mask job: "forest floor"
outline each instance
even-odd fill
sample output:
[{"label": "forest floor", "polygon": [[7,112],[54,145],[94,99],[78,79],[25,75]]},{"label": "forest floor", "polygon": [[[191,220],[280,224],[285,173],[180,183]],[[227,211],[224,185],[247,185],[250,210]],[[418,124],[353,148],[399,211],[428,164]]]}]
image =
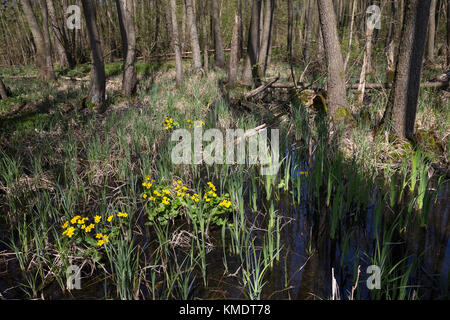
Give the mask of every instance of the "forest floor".
[{"label": "forest floor", "polygon": [[[29,297],[60,298],[78,294],[65,289],[66,268],[73,263],[83,266],[83,282],[96,289],[83,291],[78,297],[121,298],[292,298],[330,297],[331,265],[338,269],[337,281],[343,289],[354,285],[358,265],[383,261],[383,289],[378,294],[360,288],[358,298],[441,298],[448,294],[449,244],[448,194],[450,113],[448,95],[436,89],[421,89],[416,120],[416,140],[414,144],[397,140],[384,133],[374,135],[374,129],[381,118],[388,99],[388,90],[369,90],[363,107],[354,105],[354,92],[349,91],[353,121],[350,131],[330,127],[313,106],[306,107],[293,89],[270,89],[247,101],[241,96],[250,89],[243,86],[227,89],[225,72],[211,71],[206,76],[187,73],[182,87],[175,87],[175,71],[172,63],[162,63],[154,67],[138,63],[138,88],[135,98],[125,99],[120,95],[121,63],[106,64],[107,82],[107,109],[103,112],[89,110],[83,102],[89,88],[89,67],[84,65],[71,70],[59,70],[57,83],[44,83],[36,79],[37,72],[32,68],[1,69],[5,84],[11,88],[12,97],[0,103],[0,278],[0,297]],[[194,121],[203,121],[205,128],[243,128],[249,131],[263,124],[281,129],[283,166],[278,176],[272,179],[261,176],[250,166],[177,166],[170,162],[170,132],[176,128],[189,128]],[[97,234],[109,235],[110,245],[74,227],[75,236],[66,237],[61,227],[76,216],[101,219],[93,225]],[[217,200],[195,207],[195,202],[180,200],[179,189],[182,185],[193,200],[217,189]],[[170,190],[170,205],[154,205],[148,201],[154,191]],[[324,78],[312,67],[305,76],[305,83],[323,88]],[[267,78],[290,74],[289,65],[279,62],[268,70]],[[310,216],[313,211],[330,218],[323,221]],[[390,249],[395,239],[403,243],[401,249]],[[374,242],[361,241],[361,235],[368,233]],[[424,78],[432,78],[435,70],[425,70]],[[437,258],[431,258],[430,250],[441,250]],[[222,201],[231,201],[231,208],[221,206]],[[206,210],[215,218],[203,220]],[[413,238],[419,234],[427,244]],[[438,275],[430,281],[427,272]],[[361,216],[369,226],[357,220]],[[60,287],[59,293],[48,290]]]}]

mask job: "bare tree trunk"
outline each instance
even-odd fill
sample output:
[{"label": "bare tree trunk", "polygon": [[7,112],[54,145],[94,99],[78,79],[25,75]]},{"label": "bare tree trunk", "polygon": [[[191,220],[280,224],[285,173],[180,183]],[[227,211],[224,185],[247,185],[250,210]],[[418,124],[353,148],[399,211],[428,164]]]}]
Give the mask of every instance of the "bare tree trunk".
[{"label": "bare tree trunk", "polygon": [[347,56],[346,56],[344,64],[344,73],[347,68],[347,67],[352,50],[353,36],[354,25],[356,9],[357,9],[358,0],[354,0],[353,2],[352,9],[351,22],[350,26],[350,30],[349,39]]},{"label": "bare tree trunk", "polygon": [[165,11],[166,23],[167,35],[170,51],[173,51],[174,49],[173,29],[172,22],[171,11],[170,2],[168,5],[164,5]]},{"label": "bare tree trunk", "polygon": [[208,7],[205,0],[205,2],[204,6],[203,4],[201,5],[202,11],[202,15],[201,13],[203,23],[202,23],[203,43],[204,65],[203,67],[205,72],[208,73],[209,69],[209,55],[208,51],[209,49],[208,42],[209,36],[208,38],[207,16],[207,9]]},{"label": "bare tree trunk", "polygon": [[33,12],[30,0],[21,0],[22,6],[24,12],[30,27],[36,47],[37,53],[37,62],[39,70],[41,77],[44,81],[53,80],[56,78],[54,73],[53,66],[51,63],[51,58],[52,57],[48,58],[48,51],[46,45],[44,36],[42,31]]},{"label": "bare tree trunk", "polygon": [[235,13],[235,23],[233,28],[231,46],[230,56],[229,69],[229,85],[231,88],[234,87],[234,84],[237,78],[238,59],[239,43],[239,14]]},{"label": "bare tree trunk", "polygon": [[249,85],[252,81],[252,77],[254,81],[256,86],[258,86],[260,82],[260,74],[257,62],[258,62],[259,44],[259,24],[261,5],[261,0],[253,0],[251,21],[249,30],[247,50],[247,55],[245,61],[243,75],[243,81]]},{"label": "bare tree trunk", "polygon": [[242,58],[243,54],[243,32],[242,13],[242,0],[238,0],[237,8],[238,12],[239,26],[238,35],[239,37],[238,42],[239,40],[238,51],[238,61]]},{"label": "bare tree trunk", "polygon": [[312,38],[312,22],[313,16],[312,18],[313,11],[313,7],[315,3],[315,1],[313,0],[309,0],[308,3],[308,12],[306,15],[306,26],[305,39],[303,55],[306,64],[310,61],[311,42]]},{"label": "bare tree trunk", "polygon": [[0,79],[0,98],[6,100],[8,97],[9,96],[7,87],[6,87],[1,78]]},{"label": "bare tree trunk", "polygon": [[426,39],[426,29],[428,25],[431,0],[410,0],[405,5],[405,13],[397,63],[394,83],[384,115],[381,123],[385,124],[390,121],[392,125],[392,128],[399,137],[411,139],[413,138],[418,96],[419,95],[421,71]]},{"label": "bare tree trunk", "polygon": [[374,29],[367,26],[366,29],[366,39],[364,56],[362,69],[361,70],[358,90],[358,94],[357,104],[361,106],[363,102],[365,94],[366,80],[367,75],[371,72],[371,57],[372,41],[373,33]]},{"label": "bare tree trunk", "polygon": [[211,0],[211,7],[213,24],[214,32],[215,56],[215,66],[224,69],[225,67],[225,63],[224,50],[221,31],[220,15],[219,8],[217,0]]},{"label": "bare tree trunk", "polygon": [[82,2],[83,8],[90,45],[93,64],[93,69],[91,73],[91,88],[88,97],[93,105],[98,107],[103,105],[105,101],[105,71],[101,45],[98,31],[96,23],[96,12],[94,4],[89,0],[81,0]]},{"label": "bare tree trunk", "polygon": [[288,56],[290,67],[292,80],[294,84],[295,85],[296,85],[296,81],[293,66],[293,33],[294,15],[293,0],[288,0],[287,8],[288,10],[288,20],[287,41],[287,46]]},{"label": "bare tree trunk", "polygon": [[121,32],[123,48],[123,53],[124,67],[122,85],[122,92],[125,96],[129,97],[135,93],[137,84],[136,59],[136,45],[135,22],[131,9],[133,9],[132,0],[116,0],[119,21],[121,26]]},{"label": "bare tree trunk", "polygon": [[41,0],[40,2],[41,6],[42,24],[42,30],[43,30],[42,34],[44,39],[45,49],[46,65],[48,66],[52,66],[53,69],[52,58],[52,54],[50,36],[49,28],[48,23],[48,12],[47,7],[46,0]]},{"label": "bare tree trunk", "polygon": [[261,75],[265,74],[267,58],[270,39],[270,34],[272,29],[273,5],[274,5],[273,0],[265,0],[265,10],[263,28],[262,32],[261,43],[258,58],[258,62],[261,69]]},{"label": "bare tree trunk", "polygon": [[68,48],[66,48],[62,33],[59,28],[55,9],[54,5],[53,0],[47,0],[47,6],[53,33],[55,41],[54,42],[58,55],[59,65],[62,67],[66,67],[70,66],[68,54]]},{"label": "bare tree trunk", "polygon": [[332,1],[330,0],[318,0],[319,12],[320,21],[327,64],[327,70],[328,110],[332,117],[336,119],[336,113],[341,108],[346,108],[348,104],[347,103],[344,75],[344,66],[338,35],[336,17]]},{"label": "bare tree trunk", "polygon": [[437,28],[435,16],[436,14],[436,10],[437,0],[431,0],[430,13],[428,31],[427,47],[426,56],[428,61],[430,62],[434,62],[434,50],[435,46],[436,26]]},{"label": "bare tree trunk", "polygon": [[447,0],[447,68],[450,69],[450,0]]},{"label": "bare tree trunk", "polygon": [[193,5],[192,0],[185,0],[185,4],[188,23],[190,27],[190,34],[192,50],[193,53],[194,67],[197,72],[201,71],[202,66],[200,46],[199,43],[196,23],[194,13],[194,9]]},{"label": "bare tree trunk", "polygon": [[170,6],[172,26],[172,30],[174,49],[175,53],[176,67],[176,80],[177,86],[181,86],[182,84],[182,62],[180,44],[178,29],[177,17],[176,12],[176,0],[170,0]]},{"label": "bare tree trunk", "polygon": [[186,14],[186,10],[185,3],[183,0],[182,7],[182,20],[181,25],[180,44],[180,48],[181,52],[185,52],[186,34],[186,21],[187,19]]}]

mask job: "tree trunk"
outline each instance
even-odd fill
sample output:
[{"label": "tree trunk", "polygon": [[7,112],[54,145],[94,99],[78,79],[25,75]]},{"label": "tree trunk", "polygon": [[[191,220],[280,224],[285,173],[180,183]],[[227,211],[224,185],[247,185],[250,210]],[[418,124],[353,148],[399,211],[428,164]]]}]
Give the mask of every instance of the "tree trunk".
[{"label": "tree trunk", "polygon": [[211,4],[212,16],[214,32],[215,55],[215,66],[224,69],[225,67],[225,63],[224,50],[221,31],[220,15],[219,8],[217,0],[211,0]]},{"label": "tree trunk", "polygon": [[[63,31],[61,32],[58,24],[56,12],[53,0],[47,0],[47,6],[53,33],[55,41],[54,42],[58,55],[59,65],[62,67],[68,67],[71,65],[68,52],[69,50],[66,45],[67,45],[67,41],[64,41],[65,36],[63,35]],[[65,26],[62,27],[65,28]]]},{"label": "tree trunk", "polygon": [[235,14],[235,23],[233,28],[231,46],[230,56],[229,69],[229,85],[231,88],[233,87],[237,77],[238,60],[239,42],[239,14]]},{"label": "tree trunk", "polygon": [[208,73],[209,69],[209,54],[208,52],[209,48],[208,41],[209,37],[208,37],[207,16],[207,9],[208,7],[205,0],[205,5],[201,4],[202,12],[201,14],[203,23],[202,24],[203,42],[204,66],[203,66],[205,73]]},{"label": "tree trunk", "polygon": [[182,84],[182,62],[180,44],[178,29],[177,17],[176,12],[176,0],[170,0],[171,17],[172,29],[172,35],[175,54],[176,66],[176,82],[177,86],[181,86]]},{"label": "tree trunk", "polygon": [[390,121],[392,126],[391,127],[399,137],[411,139],[413,138],[415,120],[420,84],[421,71],[426,39],[426,29],[428,25],[431,0],[410,0],[405,5],[405,12],[398,57],[394,80],[394,84],[390,94],[389,100],[382,121],[382,125]]},{"label": "tree trunk", "polygon": [[313,16],[312,18],[313,12],[313,6],[315,1],[313,0],[309,0],[308,5],[308,12],[306,15],[306,24],[305,39],[303,55],[306,64],[310,61],[311,42],[312,38],[312,22]]},{"label": "tree trunk", "polygon": [[1,78],[0,79],[0,98],[6,100],[8,97],[9,96],[7,87],[6,87]]},{"label": "tree trunk", "polygon": [[193,55],[194,67],[197,72],[201,71],[202,66],[200,46],[199,44],[196,21],[194,14],[194,9],[193,5],[192,0],[185,0],[186,11],[188,23],[190,27],[190,36]]},{"label": "tree trunk", "polygon": [[172,23],[171,10],[170,3],[166,5],[164,5],[165,11],[166,22],[167,36],[167,41],[169,45],[170,51],[172,51],[174,50],[173,35],[173,28]]},{"label": "tree trunk", "polygon": [[357,104],[362,107],[365,94],[366,80],[367,75],[371,72],[371,57],[372,41],[374,28],[367,26],[366,29],[366,39],[364,56],[363,61],[363,65],[361,69],[359,84],[358,90],[359,96],[358,94]]},{"label": "tree trunk", "polygon": [[426,56],[428,61],[430,62],[434,62],[434,50],[435,46],[436,26],[437,28],[435,16],[436,14],[436,8],[437,0],[431,0],[430,11],[429,15],[430,15],[429,19],[428,32],[427,47]]},{"label": "tree trunk", "polygon": [[243,32],[242,13],[242,1],[240,0],[238,0],[237,6],[238,10],[239,27],[238,34],[239,38],[238,53],[238,61],[242,58],[243,54]]},{"label": "tree trunk", "polygon": [[33,12],[30,0],[21,0],[23,10],[31,30],[36,47],[37,53],[37,62],[41,78],[45,81],[54,80],[55,76],[52,63],[51,65],[51,56],[49,59],[48,54],[49,50],[47,49],[44,36],[42,31]]},{"label": "tree trunk", "polygon": [[332,1],[330,0],[318,0],[319,12],[320,21],[327,64],[327,88],[328,94],[327,98],[328,102],[328,110],[332,117],[336,119],[336,112],[342,107],[347,108],[347,102],[344,75],[344,68],[342,55],[338,35],[336,17]]},{"label": "tree trunk", "polygon": [[260,48],[258,58],[259,65],[261,69],[261,75],[264,75],[266,70],[267,57],[271,39],[270,36],[272,29],[273,16],[274,2],[273,0],[265,0],[265,10],[263,27],[261,39],[262,39]]},{"label": "tree trunk", "polygon": [[450,0],[447,0],[447,69],[450,69]]},{"label": "tree trunk", "polygon": [[121,33],[123,49],[123,61],[124,67],[122,85],[122,94],[129,97],[135,93],[137,84],[136,59],[136,45],[135,22],[132,11],[133,7],[132,4],[132,0],[116,0],[116,3]]},{"label": "tree trunk", "polygon": [[350,30],[349,39],[347,56],[346,56],[344,64],[344,72],[346,71],[349,60],[351,53],[352,49],[353,37],[354,24],[355,18],[356,9],[357,9],[358,0],[355,0],[353,1],[351,18],[350,26]]},{"label": "tree trunk", "polygon": [[261,0],[253,0],[251,21],[249,30],[247,50],[247,56],[246,56],[243,74],[243,81],[249,85],[252,81],[252,77],[256,86],[259,86],[260,82],[260,74],[257,62],[258,62],[259,44],[259,23],[261,7]]},{"label": "tree trunk", "polygon": [[98,107],[103,105],[105,101],[105,70],[100,39],[96,22],[96,11],[93,2],[89,0],[82,0],[83,9],[86,22],[86,26],[90,44],[92,61],[93,61],[93,69],[91,73],[91,88],[88,96],[92,104]]},{"label": "tree trunk", "polygon": [[52,58],[52,54],[50,36],[49,28],[48,23],[48,12],[47,7],[46,0],[41,0],[40,2],[41,6],[42,24],[42,30],[43,30],[42,34],[44,39],[45,49],[46,65],[48,66],[52,66],[53,69]]}]

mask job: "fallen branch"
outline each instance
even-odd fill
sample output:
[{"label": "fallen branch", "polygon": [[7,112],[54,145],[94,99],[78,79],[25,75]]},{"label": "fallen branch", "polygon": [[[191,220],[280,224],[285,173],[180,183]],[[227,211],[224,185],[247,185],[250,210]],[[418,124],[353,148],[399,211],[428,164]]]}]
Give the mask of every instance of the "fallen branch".
[{"label": "fallen branch", "polygon": [[279,76],[276,77],[276,78],[261,86],[245,94],[244,97],[246,99],[252,98],[253,97],[264,91],[275,83],[279,78]]}]

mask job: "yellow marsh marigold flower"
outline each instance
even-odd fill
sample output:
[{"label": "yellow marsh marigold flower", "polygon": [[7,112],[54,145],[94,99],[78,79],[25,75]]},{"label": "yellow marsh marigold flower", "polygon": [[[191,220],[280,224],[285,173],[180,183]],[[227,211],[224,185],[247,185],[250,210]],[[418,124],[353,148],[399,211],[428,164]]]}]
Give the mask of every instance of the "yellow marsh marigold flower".
[{"label": "yellow marsh marigold flower", "polygon": [[110,222],[112,221],[113,217],[113,215],[109,215],[111,216],[108,216],[107,221]]},{"label": "yellow marsh marigold flower", "polygon": [[126,217],[129,215],[126,213],[118,213],[118,217]]},{"label": "yellow marsh marigold flower", "polygon": [[151,197],[150,195],[149,200],[154,201],[156,200],[156,198],[152,196]]},{"label": "yellow marsh marigold flower", "polygon": [[98,246],[101,246],[105,243],[104,240],[99,240],[97,243]]},{"label": "yellow marsh marigold flower", "polygon": [[216,191],[216,188],[214,184],[210,182],[207,183],[210,188],[214,191]]},{"label": "yellow marsh marigold flower", "polygon": [[151,177],[147,176],[144,178],[148,181],[151,179],[149,178]]},{"label": "yellow marsh marigold flower", "polygon": [[164,189],[161,191],[165,194],[170,194],[170,191],[165,189]]},{"label": "yellow marsh marigold flower", "polygon": [[85,232],[88,233],[96,226],[93,224],[91,224],[85,228]]},{"label": "yellow marsh marigold flower", "polygon": [[104,235],[103,238],[104,242],[107,243],[109,242],[109,236],[108,235]]},{"label": "yellow marsh marigold flower", "polygon": [[78,215],[74,217],[70,220],[71,224],[75,224],[78,220],[79,219],[82,217]]},{"label": "yellow marsh marigold flower", "polygon": [[96,236],[97,239],[100,239],[104,236],[100,233],[97,233]]},{"label": "yellow marsh marigold flower", "polygon": [[161,196],[161,195],[156,189],[153,193],[157,196]]},{"label": "yellow marsh marigold flower", "polygon": [[70,222],[66,221],[62,226],[63,230],[64,229],[68,227],[68,223]]},{"label": "yellow marsh marigold flower", "polygon": [[99,223],[100,222],[102,217],[98,215],[97,214],[94,218],[94,222],[97,223]]},{"label": "yellow marsh marigold flower", "polygon": [[147,198],[147,194],[144,193],[142,196],[144,200],[145,199]]},{"label": "yellow marsh marigold flower", "polygon": [[232,204],[231,201],[225,200],[223,200],[219,205],[224,207],[229,208],[231,205]]},{"label": "yellow marsh marigold flower", "polygon": [[169,203],[169,198],[165,197],[163,197],[162,202],[164,205],[168,205]]},{"label": "yellow marsh marigold flower", "polygon": [[63,235],[67,235],[70,239],[72,237],[75,231],[75,228],[74,227],[70,227],[64,231],[63,234]]}]

